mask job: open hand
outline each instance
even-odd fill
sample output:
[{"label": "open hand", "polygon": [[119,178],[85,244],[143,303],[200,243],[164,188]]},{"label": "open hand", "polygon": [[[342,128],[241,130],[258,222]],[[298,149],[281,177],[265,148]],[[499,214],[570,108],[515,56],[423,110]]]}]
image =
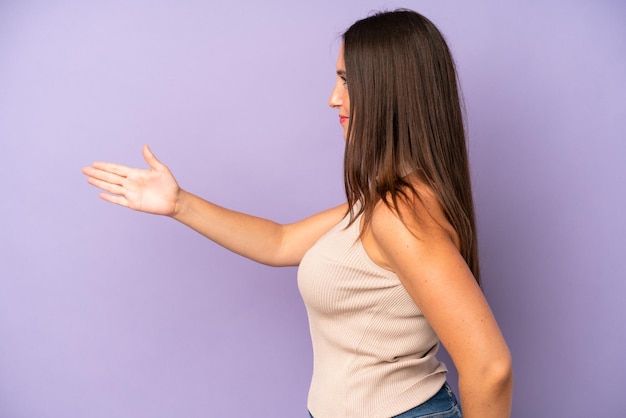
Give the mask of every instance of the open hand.
[{"label": "open hand", "polygon": [[103,200],[136,210],[154,214],[171,216],[175,214],[181,193],[181,189],[169,169],[156,158],[146,144],[142,150],[144,158],[151,169],[144,169],[132,168],[117,164],[104,162],[94,162],[91,167],[84,167],[82,171],[87,177],[90,184],[103,190],[100,196]]}]

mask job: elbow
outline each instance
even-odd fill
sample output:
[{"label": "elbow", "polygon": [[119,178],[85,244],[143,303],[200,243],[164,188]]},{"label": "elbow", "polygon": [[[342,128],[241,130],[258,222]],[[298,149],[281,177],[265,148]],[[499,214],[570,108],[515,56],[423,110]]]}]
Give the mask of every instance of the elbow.
[{"label": "elbow", "polygon": [[505,354],[501,355],[489,362],[483,370],[481,379],[492,394],[497,397],[510,397],[512,392],[513,384],[513,372],[512,359],[509,352]]},{"label": "elbow", "polygon": [[459,371],[460,385],[472,391],[477,390],[484,393],[489,393],[491,397],[502,399],[511,397],[513,385],[513,374],[512,359],[508,350],[506,352],[492,357],[481,366],[477,367],[473,367],[469,370]]},{"label": "elbow", "polygon": [[489,369],[487,376],[488,381],[492,382],[492,384],[497,391],[508,392],[512,392],[513,380],[513,369],[511,356],[508,354],[497,361],[496,360]]}]

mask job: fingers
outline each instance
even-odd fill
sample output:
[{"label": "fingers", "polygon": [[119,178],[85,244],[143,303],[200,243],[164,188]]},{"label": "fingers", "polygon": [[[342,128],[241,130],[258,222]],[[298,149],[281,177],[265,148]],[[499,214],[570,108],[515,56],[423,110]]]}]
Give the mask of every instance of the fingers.
[{"label": "fingers", "polygon": [[[110,171],[92,167],[84,167],[82,172],[90,178],[88,179],[93,179],[98,180],[115,185],[121,185],[125,176],[124,176],[110,172]],[[94,167],[95,165],[98,163],[94,163]]]},{"label": "fingers", "polygon": [[104,162],[94,162],[91,166],[95,169],[114,174],[122,177],[126,177],[131,169],[131,168],[119,164]]},{"label": "fingers", "polygon": [[129,207],[129,203],[127,199],[123,196],[104,193],[100,193],[100,198],[108,202],[109,202],[120,205],[120,206]]},{"label": "fingers", "polygon": [[152,152],[147,144],[143,146],[142,151],[145,160],[152,169],[157,170],[163,170],[165,167],[156,157]]},{"label": "fingers", "polygon": [[[93,163],[91,167],[86,167],[83,169],[83,173],[89,176],[93,176],[98,178],[102,178],[104,172],[113,174],[122,177],[128,177],[133,168],[114,163],[97,161]],[[142,149],[143,156],[145,160],[152,169],[161,171],[168,168],[159,161],[149,148],[148,145],[144,145]],[[100,174],[97,174],[95,170],[100,170]]]},{"label": "fingers", "polygon": [[116,184],[90,176],[87,180],[89,184],[90,184],[100,189],[113,194],[117,195],[121,195],[125,192],[123,188],[120,184]]}]

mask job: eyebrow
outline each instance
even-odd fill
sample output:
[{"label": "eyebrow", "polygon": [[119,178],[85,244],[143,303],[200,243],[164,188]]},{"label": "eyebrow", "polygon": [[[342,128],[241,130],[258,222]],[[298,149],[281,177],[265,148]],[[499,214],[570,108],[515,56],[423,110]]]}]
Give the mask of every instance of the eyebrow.
[{"label": "eyebrow", "polygon": [[346,71],[344,70],[337,70],[336,72],[338,76],[342,77],[346,77]]}]

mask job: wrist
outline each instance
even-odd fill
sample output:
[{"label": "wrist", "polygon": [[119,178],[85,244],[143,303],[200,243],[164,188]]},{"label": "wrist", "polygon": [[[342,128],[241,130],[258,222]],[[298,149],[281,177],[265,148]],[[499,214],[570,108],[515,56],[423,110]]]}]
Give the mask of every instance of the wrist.
[{"label": "wrist", "polygon": [[179,188],[177,195],[172,213],[169,216],[174,219],[179,219],[181,215],[185,210],[188,198],[188,194],[184,189]]}]

